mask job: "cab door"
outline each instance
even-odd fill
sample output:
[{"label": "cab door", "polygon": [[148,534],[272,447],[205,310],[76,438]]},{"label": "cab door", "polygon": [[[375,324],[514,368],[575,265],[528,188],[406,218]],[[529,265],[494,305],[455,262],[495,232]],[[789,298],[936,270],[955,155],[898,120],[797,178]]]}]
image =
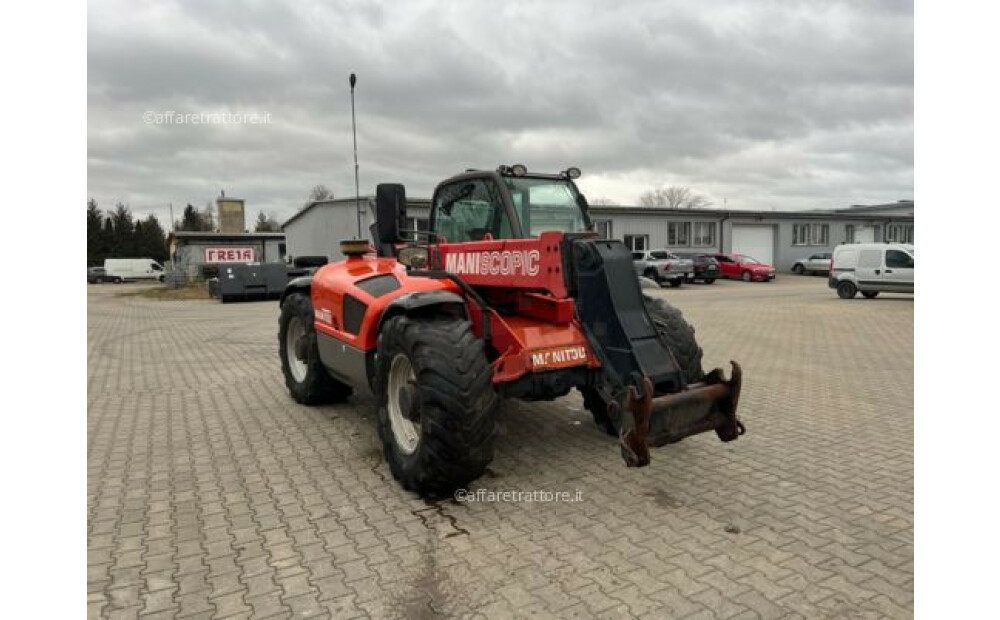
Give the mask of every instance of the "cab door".
[{"label": "cab door", "polygon": [[885,254],[885,259],[883,277],[883,284],[886,290],[912,293],[914,289],[914,258],[905,252],[894,249],[886,249]]},{"label": "cab door", "polygon": [[480,241],[487,239],[507,239],[515,237],[507,211],[498,188],[491,178],[468,178],[441,187],[436,191],[430,226],[432,231],[444,236],[449,243]]}]

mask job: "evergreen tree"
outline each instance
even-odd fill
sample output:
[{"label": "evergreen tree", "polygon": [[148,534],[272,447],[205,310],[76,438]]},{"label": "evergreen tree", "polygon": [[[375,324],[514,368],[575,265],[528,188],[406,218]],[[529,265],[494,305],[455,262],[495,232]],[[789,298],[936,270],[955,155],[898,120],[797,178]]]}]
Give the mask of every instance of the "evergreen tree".
[{"label": "evergreen tree", "polygon": [[111,252],[114,257],[133,257],[136,250],[135,245],[135,228],[131,212],[124,204],[118,203],[115,208],[110,217],[113,231]]},{"label": "evergreen tree", "polygon": [[146,218],[135,223],[136,254],[140,257],[148,257],[162,263],[166,261],[168,257],[165,234],[163,229],[155,215],[151,214]]},{"label": "evergreen tree", "polygon": [[95,200],[91,198],[87,203],[87,262],[88,266],[101,266],[105,257],[105,245],[103,235],[103,227],[104,217]]},{"label": "evergreen tree", "polygon": [[203,230],[201,217],[198,211],[189,202],[183,211],[181,223],[177,227],[178,230],[185,231],[199,231]]}]

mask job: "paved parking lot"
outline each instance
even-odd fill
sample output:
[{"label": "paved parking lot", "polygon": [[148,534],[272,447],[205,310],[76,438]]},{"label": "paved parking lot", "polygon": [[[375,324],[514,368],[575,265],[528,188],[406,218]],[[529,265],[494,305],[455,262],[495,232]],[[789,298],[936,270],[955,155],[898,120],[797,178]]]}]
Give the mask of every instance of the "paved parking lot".
[{"label": "paved parking lot", "polygon": [[820,277],[781,276],[772,284],[721,282],[660,291],[696,325],[708,368],[736,358],[746,369],[741,413],[749,434],[728,445],[707,434],[653,452],[653,465],[636,471],[623,467],[614,440],[595,429],[576,394],[552,403],[506,403],[501,412],[501,435],[489,474],[471,489],[568,491],[581,501],[558,503],[486,503],[426,502],[395,485],[381,456],[371,402],[353,399],[346,406],[299,407],[285,394],[277,353],[277,303],[226,304],[204,301],[158,301],[118,295],[126,287],[88,286],[88,609],[90,617],[503,617],[850,618],[911,617],[913,603],[913,297],[891,296],[842,302]]}]

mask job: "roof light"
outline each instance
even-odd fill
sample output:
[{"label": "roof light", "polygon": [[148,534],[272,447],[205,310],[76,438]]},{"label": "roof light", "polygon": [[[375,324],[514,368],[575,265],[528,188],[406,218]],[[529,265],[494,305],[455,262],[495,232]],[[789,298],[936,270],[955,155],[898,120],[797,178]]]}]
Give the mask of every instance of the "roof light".
[{"label": "roof light", "polygon": [[527,175],[527,169],[525,165],[521,164],[516,164],[511,167],[511,171],[513,175],[519,177]]},{"label": "roof light", "polygon": [[575,179],[580,178],[581,174],[582,174],[580,169],[576,167],[571,167],[566,170],[564,174],[571,179]]}]

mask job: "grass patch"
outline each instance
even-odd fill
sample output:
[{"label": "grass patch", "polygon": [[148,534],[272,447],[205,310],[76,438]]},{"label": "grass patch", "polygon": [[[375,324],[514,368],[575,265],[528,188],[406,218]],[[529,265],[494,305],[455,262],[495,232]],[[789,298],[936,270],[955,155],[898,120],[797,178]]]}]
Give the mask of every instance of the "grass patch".
[{"label": "grass patch", "polygon": [[172,289],[164,286],[153,287],[121,292],[118,296],[133,296],[159,300],[210,300],[207,284],[202,283]]}]

